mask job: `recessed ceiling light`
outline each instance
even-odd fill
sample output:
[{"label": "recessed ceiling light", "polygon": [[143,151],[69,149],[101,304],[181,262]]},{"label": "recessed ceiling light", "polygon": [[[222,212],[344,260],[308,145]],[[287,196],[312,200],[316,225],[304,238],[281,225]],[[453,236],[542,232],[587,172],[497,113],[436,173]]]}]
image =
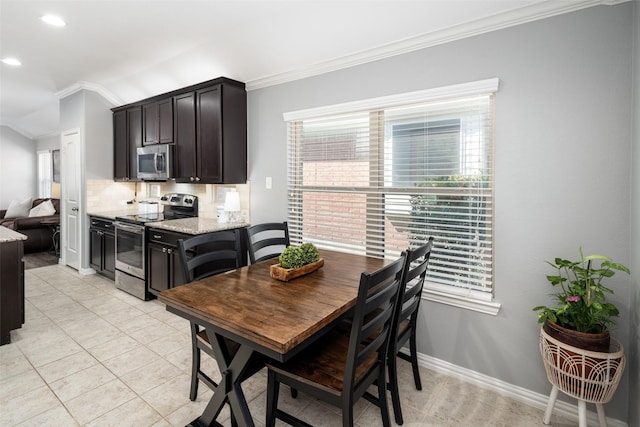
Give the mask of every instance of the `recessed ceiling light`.
[{"label": "recessed ceiling light", "polygon": [[18,66],[22,65],[21,61],[15,58],[3,58],[1,61],[7,65]]},{"label": "recessed ceiling light", "polygon": [[54,26],[62,27],[67,25],[65,21],[60,18],[60,17],[52,15],[46,15],[39,18],[46,23],[51,25]]}]

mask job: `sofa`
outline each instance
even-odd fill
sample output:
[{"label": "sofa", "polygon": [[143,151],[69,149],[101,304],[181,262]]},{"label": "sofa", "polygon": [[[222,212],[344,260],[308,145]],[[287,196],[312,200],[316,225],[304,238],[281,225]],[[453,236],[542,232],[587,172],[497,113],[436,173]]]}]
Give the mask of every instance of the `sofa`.
[{"label": "sofa", "polygon": [[[53,235],[56,229],[55,222],[59,224],[60,216],[60,199],[41,198],[37,198],[32,200],[30,207],[27,207],[27,213],[23,209],[20,216],[14,216],[9,218],[5,218],[8,211],[13,212],[17,211],[10,205],[8,209],[0,210],[0,225],[16,231],[28,237],[24,244],[24,252],[36,252],[50,249],[53,245]],[[49,200],[56,213],[50,214],[50,204],[44,204],[49,210],[39,209],[45,206],[38,206]],[[43,221],[52,221],[52,225],[43,224]],[[43,211],[38,214],[38,210]]]}]

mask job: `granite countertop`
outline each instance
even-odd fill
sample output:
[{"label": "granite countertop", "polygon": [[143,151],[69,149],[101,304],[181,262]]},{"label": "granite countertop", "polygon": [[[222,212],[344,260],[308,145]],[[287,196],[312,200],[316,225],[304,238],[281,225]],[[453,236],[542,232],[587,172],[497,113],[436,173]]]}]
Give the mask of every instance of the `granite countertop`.
[{"label": "granite countertop", "polygon": [[22,240],[26,240],[27,236],[10,229],[0,225],[0,243],[5,243]]},{"label": "granite countertop", "polygon": [[118,216],[128,215],[133,214],[138,214],[138,207],[133,207],[129,209],[125,207],[124,209],[105,211],[95,211],[87,213],[88,216],[100,217],[105,219],[114,220]]},{"label": "granite countertop", "polygon": [[187,218],[145,223],[146,226],[159,229],[194,235],[231,229],[241,228],[249,226],[249,223],[243,221],[239,221],[223,223],[218,223],[217,219],[201,217],[195,217],[191,218]]}]

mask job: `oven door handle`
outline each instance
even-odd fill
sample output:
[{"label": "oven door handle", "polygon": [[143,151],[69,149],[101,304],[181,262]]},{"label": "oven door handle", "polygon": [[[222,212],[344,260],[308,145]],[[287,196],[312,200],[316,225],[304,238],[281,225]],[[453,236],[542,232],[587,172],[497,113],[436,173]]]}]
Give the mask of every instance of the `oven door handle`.
[{"label": "oven door handle", "polygon": [[118,222],[117,224],[116,222],[116,231],[119,229],[137,234],[144,234],[144,227],[137,226],[133,225],[130,225]]}]

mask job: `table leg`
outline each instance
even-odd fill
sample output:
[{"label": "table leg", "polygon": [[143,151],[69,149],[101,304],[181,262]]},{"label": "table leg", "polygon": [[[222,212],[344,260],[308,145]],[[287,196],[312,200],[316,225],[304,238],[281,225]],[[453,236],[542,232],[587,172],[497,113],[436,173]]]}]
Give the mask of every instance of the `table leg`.
[{"label": "table leg", "polygon": [[207,329],[207,334],[212,341],[212,345],[222,378],[214,392],[202,415],[189,425],[196,427],[220,425],[215,420],[222,409],[224,403],[228,401],[231,407],[231,412],[239,427],[254,427],[254,423],[249,410],[247,402],[240,385],[245,371],[249,365],[254,352],[250,347],[242,345],[232,359],[222,336],[216,334],[211,330]]}]

